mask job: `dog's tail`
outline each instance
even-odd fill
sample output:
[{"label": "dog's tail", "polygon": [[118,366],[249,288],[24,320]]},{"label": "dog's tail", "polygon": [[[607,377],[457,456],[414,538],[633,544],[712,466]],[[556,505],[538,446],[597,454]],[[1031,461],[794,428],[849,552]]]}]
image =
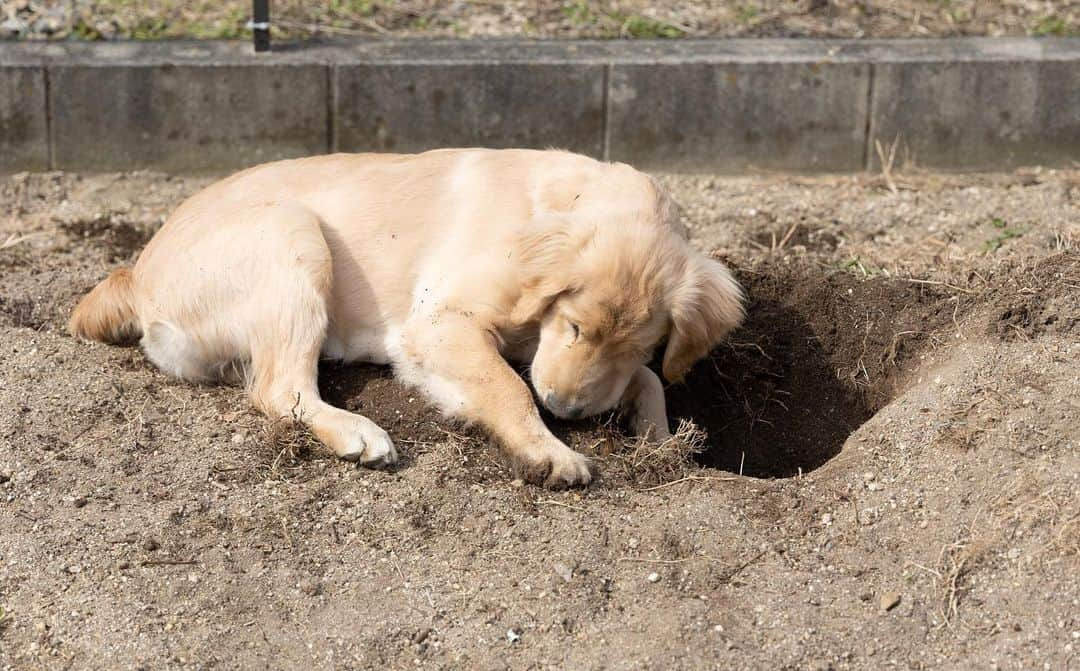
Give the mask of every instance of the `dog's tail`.
[{"label": "dog's tail", "polygon": [[142,335],[134,300],[134,278],[129,268],[121,268],[113,272],[82,299],[71,316],[68,327],[71,334],[79,338],[88,339],[117,344],[133,340]]}]

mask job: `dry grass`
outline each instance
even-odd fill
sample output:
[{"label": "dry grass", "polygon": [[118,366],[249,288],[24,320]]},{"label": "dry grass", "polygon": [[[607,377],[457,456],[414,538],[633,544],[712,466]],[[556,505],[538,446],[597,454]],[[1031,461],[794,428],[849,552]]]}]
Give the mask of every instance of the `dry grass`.
[{"label": "dry grass", "polygon": [[974,542],[969,537],[957,541],[942,548],[940,562],[940,570],[937,580],[939,589],[940,609],[941,618],[938,627],[951,627],[958,623],[968,624],[961,619],[960,610],[961,602],[972,587],[970,576],[986,549],[986,544]]},{"label": "dry grass", "polygon": [[283,418],[271,421],[260,418],[260,425],[251,441],[255,444],[255,457],[248,461],[252,466],[251,476],[255,479],[290,479],[313,454],[328,454],[327,450],[298,418],[293,417]]},{"label": "dry grass", "polygon": [[942,547],[937,570],[915,565],[934,577],[939,611],[938,628],[949,628],[959,625],[969,629],[982,630],[992,625],[978,625],[963,617],[962,608],[965,599],[974,587],[973,574],[985,563],[991,561],[992,555],[1013,545],[1020,536],[1036,535],[1043,540],[1040,551],[1026,557],[1014,556],[1009,558],[1031,562],[1052,560],[1080,555],[1080,513],[1075,499],[1066,487],[1052,486],[1045,489],[1029,474],[1017,478],[989,500],[983,516],[976,514],[957,540]]},{"label": "dry grass", "polygon": [[990,510],[998,519],[998,525],[1007,530],[1005,537],[1008,541],[1019,535],[1041,534],[1044,540],[1040,554],[1032,559],[1080,556],[1080,502],[1072,491],[1061,485],[1044,486],[1032,478],[1021,476],[992,500]]},{"label": "dry grass", "polygon": [[[604,474],[651,491],[691,481],[730,480],[735,478],[702,475],[694,456],[707,449],[705,432],[689,421],[682,420],[676,432],[667,440],[661,442],[623,435],[611,422],[601,427],[602,437],[587,450],[602,461]],[[239,471],[232,479],[245,481],[275,479],[291,480],[314,455],[329,455],[326,449],[298,418],[292,417],[271,421],[251,413],[254,422],[247,429],[241,428],[245,453],[254,448],[254,457],[245,459],[246,466],[238,468],[218,468],[221,473]],[[456,472],[471,462],[487,475],[504,472],[506,468],[497,457],[498,448],[485,449],[483,441],[474,436],[443,430],[444,440],[434,443],[404,440],[417,453],[435,449],[448,472]]]},{"label": "dry grass", "polygon": [[[604,475],[633,484],[643,491],[653,491],[684,483],[699,481],[724,481],[737,479],[732,477],[704,476],[694,457],[708,448],[706,433],[690,421],[682,420],[676,432],[667,440],[660,442],[624,435],[610,424],[600,428],[604,436],[588,450],[602,462]],[[240,468],[222,467],[215,470],[220,474],[235,473],[226,479],[245,481],[275,479],[292,480],[315,455],[329,455],[326,449],[298,418],[289,417],[271,421],[251,413],[254,420],[247,429],[240,428],[246,455],[253,449],[255,454],[244,459]],[[506,471],[498,456],[498,448],[487,449],[477,437],[444,430],[445,440],[436,443],[402,440],[415,453],[435,450],[448,473],[459,472],[461,468],[475,462],[473,467],[489,477]]]},{"label": "dry grass", "polygon": [[706,433],[690,421],[682,420],[676,432],[668,439],[659,443],[640,438],[627,440],[623,438],[622,448],[608,455],[605,460],[609,471],[614,471],[631,483],[653,489],[677,482],[695,479],[693,475],[700,469],[693,457],[706,448]]}]

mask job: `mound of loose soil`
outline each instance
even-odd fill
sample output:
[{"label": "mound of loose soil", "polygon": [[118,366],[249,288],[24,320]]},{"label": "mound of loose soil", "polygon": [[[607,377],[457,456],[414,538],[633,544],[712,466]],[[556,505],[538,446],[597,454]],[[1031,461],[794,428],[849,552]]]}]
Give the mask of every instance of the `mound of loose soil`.
[{"label": "mound of loose soil", "polygon": [[883,277],[861,278],[840,270],[826,271],[804,263],[777,266],[765,263],[743,271],[740,278],[751,298],[748,321],[734,339],[717,351],[682,384],[669,391],[672,415],[691,419],[710,434],[710,448],[700,456],[703,464],[758,477],[788,477],[813,470],[837,454],[850,434],[911,384],[912,372],[920,370],[925,353],[964,335],[959,322],[969,322],[974,330],[1006,339],[1034,337],[1049,332],[1062,337],[1076,337],[1078,316],[1075,290],[1066,278],[1080,277],[1076,256],[1056,255],[1030,271],[1023,291],[1003,273],[1004,285],[991,284],[978,291],[941,284]]},{"label": "mound of loose soil", "polygon": [[207,181],[152,175],[19,175],[0,181],[0,582],[0,668],[815,668],[926,667],[1067,668],[1076,660],[1078,629],[1080,370],[1080,172],[1031,171],[991,176],[897,175],[890,184],[874,177],[814,179],[663,177],[680,201],[695,243],[732,264],[751,298],[747,324],[667,394],[673,420],[687,420],[678,439],[658,448],[624,437],[616,417],[552,425],[568,443],[597,457],[601,478],[587,490],[553,493],[515,482],[490,440],[441,420],[419,396],[376,366],[324,366],[322,392],[334,403],[367,415],[391,432],[405,458],[400,469],[376,473],[330,458],[304,430],[250,412],[238,388],[182,385],[153,370],[137,350],[74,342],[62,328],[75,301],[112,267],[129,262],[173,206]]}]

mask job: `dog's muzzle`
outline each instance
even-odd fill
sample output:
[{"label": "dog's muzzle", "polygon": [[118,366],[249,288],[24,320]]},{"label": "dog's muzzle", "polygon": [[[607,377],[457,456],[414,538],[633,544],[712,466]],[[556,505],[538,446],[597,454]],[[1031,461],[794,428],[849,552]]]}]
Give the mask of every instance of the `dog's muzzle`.
[{"label": "dog's muzzle", "polygon": [[571,420],[580,418],[584,412],[584,406],[577,404],[566,404],[553,393],[548,393],[544,398],[544,404],[552,413],[561,418]]}]

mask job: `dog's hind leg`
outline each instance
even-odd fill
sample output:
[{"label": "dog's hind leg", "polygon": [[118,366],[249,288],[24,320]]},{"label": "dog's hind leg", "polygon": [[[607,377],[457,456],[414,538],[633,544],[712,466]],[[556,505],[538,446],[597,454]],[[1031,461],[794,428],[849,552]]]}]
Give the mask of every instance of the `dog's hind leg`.
[{"label": "dog's hind leg", "polygon": [[321,399],[317,385],[317,364],[321,342],[304,342],[303,339],[279,344],[262,343],[253,350],[250,375],[249,392],[254,405],[271,417],[293,417],[306,425],[340,458],[357,461],[373,467],[381,467],[397,462],[397,453],[388,434],[368,418],[329,405]]},{"label": "dog's hind leg", "polygon": [[305,424],[339,457],[378,467],[395,463],[398,455],[387,433],[368,418],[329,405],[321,399],[317,384],[317,365],[329,323],[329,300],[332,287],[331,256],[316,216],[300,208],[276,206],[268,209],[249,245],[242,284],[250,293],[235,316],[250,348],[250,364],[247,373],[247,386],[253,404],[272,418],[293,417]]}]

